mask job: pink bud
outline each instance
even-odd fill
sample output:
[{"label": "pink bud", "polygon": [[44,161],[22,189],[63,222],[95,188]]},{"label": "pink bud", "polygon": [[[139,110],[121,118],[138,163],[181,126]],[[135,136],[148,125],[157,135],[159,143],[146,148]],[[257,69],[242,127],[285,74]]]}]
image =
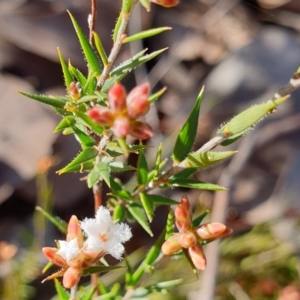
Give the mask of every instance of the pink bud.
[{"label": "pink bud", "polygon": [[179,0],[151,0],[151,2],[152,2],[165,7],[173,7],[179,4]]},{"label": "pink bud", "polygon": [[78,218],[74,215],[70,218],[68,225],[67,241],[77,238],[77,242],[80,249],[81,248],[83,244],[83,237],[81,227],[80,227]]},{"label": "pink bud", "polygon": [[79,281],[81,277],[82,272],[80,268],[72,267],[71,267],[67,269],[63,276],[63,286],[68,289],[72,288],[73,287],[78,284]]},{"label": "pink bud", "polygon": [[96,123],[105,126],[110,126],[113,124],[114,118],[113,114],[109,109],[102,107],[92,107],[87,113],[90,118]]},{"label": "pink bud", "polygon": [[108,93],[108,98],[109,106],[113,113],[114,112],[120,112],[126,109],[126,92],[125,88],[120,84],[118,83],[113,86],[110,89]]},{"label": "pink bud", "polygon": [[191,259],[196,269],[200,270],[204,270],[206,266],[206,260],[202,247],[198,245],[191,246],[193,247],[188,248],[188,252]]},{"label": "pink bud", "polygon": [[162,246],[161,250],[163,254],[167,256],[172,255],[182,249],[182,247],[179,242],[178,240],[179,236],[179,234],[174,234],[174,235],[167,239]]},{"label": "pink bud", "polygon": [[129,134],[130,130],[130,123],[128,118],[126,117],[119,117],[115,119],[113,126],[113,131],[116,137],[124,138],[125,137]]},{"label": "pink bud", "polygon": [[58,266],[63,268],[67,268],[68,266],[64,258],[63,258],[58,254],[55,253],[59,250],[57,248],[47,247],[43,247],[42,249],[43,253],[48,260],[50,261],[54,264]]},{"label": "pink bud", "polygon": [[184,232],[192,228],[191,216],[189,202],[187,197],[185,196],[183,197],[182,198],[180,203],[175,209],[175,222],[177,227],[180,232]]},{"label": "pink bud", "polygon": [[145,115],[149,110],[150,108],[150,104],[148,100],[149,85],[150,84],[147,83],[140,85],[131,90],[132,91],[128,94],[127,101],[127,111],[130,118],[135,119]]},{"label": "pink bud", "polygon": [[221,235],[222,235],[225,230],[226,230],[226,226],[224,224],[216,222],[212,222],[214,223],[208,223],[200,225],[196,230],[197,234],[201,239],[205,240],[209,239],[213,239],[217,238]]},{"label": "pink bud", "polygon": [[187,231],[187,232],[180,234],[179,238],[179,242],[182,247],[187,249],[188,248],[197,244],[197,239],[194,233],[190,231]]},{"label": "pink bud", "polygon": [[153,137],[153,132],[150,126],[140,121],[134,121],[136,122],[132,122],[131,126],[130,135],[138,139],[145,140],[150,138]]}]

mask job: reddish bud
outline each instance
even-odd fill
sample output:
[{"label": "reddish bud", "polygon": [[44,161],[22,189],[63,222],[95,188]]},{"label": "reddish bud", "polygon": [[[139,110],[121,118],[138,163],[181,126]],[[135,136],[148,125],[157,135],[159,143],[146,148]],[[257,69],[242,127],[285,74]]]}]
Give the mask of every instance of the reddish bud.
[{"label": "reddish bud", "polygon": [[172,255],[182,249],[182,247],[179,242],[178,240],[179,236],[179,234],[174,234],[174,235],[167,239],[162,246],[161,250],[163,254],[167,256]]},{"label": "reddish bud", "polygon": [[72,267],[71,267],[67,269],[63,276],[63,286],[68,289],[72,288],[73,287],[78,284],[79,281],[81,277],[82,272],[80,268]]},{"label": "reddish bud", "polygon": [[199,226],[196,231],[198,236],[203,240],[219,238],[218,237],[223,234],[227,227],[224,224],[216,222],[212,222],[214,223],[209,223],[203,224]]},{"label": "reddish bud", "polygon": [[80,249],[81,248],[83,244],[83,237],[81,227],[80,227],[78,218],[74,215],[70,218],[68,225],[67,241],[77,238],[77,242]]},{"label": "reddish bud", "polygon": [[187,249],[188,248],[197,244],[197,239],[194,233],[190,231],[180,234],[178,241],[182,247]]},{"label": "reddish bud", "polygon": [[202,247],[198,245],[191,246],[193,247],[188,248],[188,252],[191,259],[196,269],[200,270],[204,270],[206,266],[206,260]]},{"label": "reddish bud", "polygon": [[69,89],[70,91],[70,95],[73,100],[78,100],[80,96],[80,93],[76,84],[74,83],[76,82],[71,82],[70,85]]},{"label": "reddish bud", "polygon": [[166,7],[173,7],[179,4],[179,0],[151,0],[151,2],[152,2],[159,5]]},{"label": "reddish bud", "polygon": [[50,261],[54,264],[58,266],[63,268],[67,268],[68,266],[68,265],[64,259],[58,254],[55,253],[59,250],[56,248],[49,247],[45,247],[43,248],[42,249],[43,253],[48,260]]},{"label": "reddish bud", "polygon": [[128,114],[132,119],[136,119],[140,117],[145,115],[149,110],[150,108],[150,104],[148,100],[149,85],[150,84],[147,83],[140,85],[131,90],[132,91],[128,94],[127,101],[127,110]]},{"label": "reddish bud", "polygon": [[120,117],[116,119],[115,120],[113,126],[113,131],[116,137],[120,137],[121,138],[125,137],[129,134],[130,130],[130,123],[128,118],[124,117]]},{"label": "reddish bud", "polygon": [[105,253],[107,252],[101,251],[102,252],[86,251],[86,250],[83,252],[84,256],[84,260],[82,266],[82,268],[86,268],[90,266],[94,263],[98,261],[107,254]]},{"label": "reddish bud", "polygon": [[120,84],[118,83],[113,86],[110,89],[108,93],[108,100],[109,106],[112,112],[120,112],[126,109],[126,96],[127,94],[125,88]]},{"label": "reddish bud", "polygon": [[114,118],[113,114],[109,109],[102,107],[92,107],[87,113],[90,118],[96,123],[105,126],[110,126],[113,124]]},{"label": "reddish bud", "polygon": [[135,121],[137,122],[133,122],[131,126],[130,135],[138,139],[145,140],[150,138],[153,137],[153,132],[150,126],[140,121]]}]

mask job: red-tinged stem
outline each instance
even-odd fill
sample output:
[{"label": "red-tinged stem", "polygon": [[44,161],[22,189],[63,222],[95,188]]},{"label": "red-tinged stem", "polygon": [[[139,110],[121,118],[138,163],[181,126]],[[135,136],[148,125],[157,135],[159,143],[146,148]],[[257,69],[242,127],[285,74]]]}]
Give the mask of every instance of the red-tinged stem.
[{"label": "red-tinged stem", "polygon": [[89,42],[92,46],[93,34],[93,33],[95,29],[96,20],[97,16],[97,5],[96,0],[91,0],[91,17],[89,21]]}]

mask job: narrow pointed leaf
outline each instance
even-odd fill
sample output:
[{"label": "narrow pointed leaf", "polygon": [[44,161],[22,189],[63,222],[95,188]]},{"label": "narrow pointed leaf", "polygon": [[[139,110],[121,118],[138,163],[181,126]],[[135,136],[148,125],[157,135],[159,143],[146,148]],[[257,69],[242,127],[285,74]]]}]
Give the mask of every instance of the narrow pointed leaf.
[{"label": "narrow pointed leaf", "polygon": [[69,70],[70,72],[76,79],[80,84],[81,88],[83,88],[86,84],[87,79],[85,77],[79,70],[72,66],[70,62],[69,63]]},{"label": "narrow pointed leaf", "polygon": [[164,93],[167,89],[168,88],[164,87],[163,88],[154,94],[151,95],[148,100],[151,104],[152,103],[159,99]]},{"label": "narrow pointed leaf", "polygon": [[90,118],[84,113],[77,111],[75,113],[77,117],[78,117],[88,126],[95,132],[101,135],[103,132],[104,127],[97,124],[93,122],[91,118]]},{"label": "narrow pointed leaf", "polygon": [[66,103],[66,102],[56,97],[50,97],[42,95],[31,94],[23,92],[18,91],[18,93],[32,99],[48,105],[53,107],[63,109]]},{"label": "narrow pointed leaf", "polygon": [[215,152],[210,151],[208,152],[197,152],[189,154],[187,158],[189,166],[193,167],[197,167],[199,169],[207,168],[212,166],[232,156],[237,153],[237,151],[233,151]]},{"label": "narrow pointed leaf", "polygon": [[49,220],[52,224],[56,226],[58,230],[65,234],[67,233],[67,223],[59,218],[55,216],[54,216],[43,209],[41,207],[37,206],[35,209],[40,212],[41,212],[44,217]]},{"label": "narrow pointed leaf", "polygon": [[162,152],[163,148],[162,147],[162,142],[159,146],[157,151],[155,163],[154,170],[153,178],[156,179],[157,179],[158,175],[159,175],[161,160]]},{"label": "narrow pointed leaf", "polygon": [[71,73],[70,72],[68,67],[59,49],[60,48],[57,48],[58,54],[62,69],[66,88],[68,92],[69,95],[70,91],[70,85],[73,80],[74,80]]},{"label": "narrow pointed leaf", "polygon": [[58,171],[56,172],[60,175],[64,173],[70,172],[74,167],[78,167],[80,168],[82,164],[94,158],[98,155],[98,151],[96,148],[92,147],[84,150],[80,153],[65,167]]},{"label": "narrow pointed leaf", "polygon": [[110,178],[110,185],[112,192],[112,194],[116,196],[116,198],[119,198],[125,200],[132,200],[132,197],[130,193],[125,189],[117,182],[114,179]]},{"label": "narrow pointed leaf", "polygon": [[164,289],[169,288],[171,287],[180,285],[183,281],[183,279],[181,278],[179,279],[178,279],[167,281],[160,282],[155,284],[155,287],[159,289]]},{"label": "narrow pointed leaf", "polygon": [[93,36],[96,48],[101,58],[103,65],[106,66],[108,65],[108,61],[107,56],[102,43],[100,39],[100,38],[96,32],[93,32]]},{"label": "narrow pointed leaf", "polygon": [[88,188],[92,188],[100,179],[100,177],[101,177],[99,172],[94,168],[88,175],[87,182]]},{"label": "narrow pointed leaf", "polygon": [[68,173],[72,172],[76,173],[75,172],[83,173],[84,172],[91,171],[93,169],[94,165],[94,159],[92,159],[90,160],[85,162],[77,165],[72,166],[68,168]]},{"label": "narrow pointed leaf", "polygon": [[233,118],[226,124],[221,127],[218,131],[218,135],[223,135],[225,138],[228,137],[221,145],[227,145],[235,141],[244,135],[251,129],[260,121],[275,109],[279,105],[287,100],[288,96],[274,100],[270,100],[264,103],[258,104],[251,107],[242,112]]},{"label": "narrow pointed leaf", "polygon": [[147,197],[148,195],[144,193],[139,193],[140,199],[146,214],[149,221],[150,222],[152,222],[154,210],[154,207],[153,202],[152,202],[150,197]]},{"label": "narrow pointed leaf", "polygon": [[77,100],[77,104],[79,104],[89,102],[95,101],[98,97],[95,95],[87,95],[85,96],[84,96]]},{"label": "narrow pointed leaf", "polygon": [[169,48],[163,48],[165,49],[158,50],[146,55],[141,56],[147,49],[144,50],[139,53],[127,61],[123,63],[114,69],[110,74],[111,76],[118,75],[126,74],[128,73],[138,66],[152,59],[168,49]]},{"label": "narrow pointed leaf", "polygon": [[95,53],[88,40],[85,36],[82,30],[75,19],[72,14],[68,11],[69,14],[74,27],[78,38],[82,48],[84,55],[92,73],[96,73],[98,77],[101,74],[101,70],[99,62]]},{"label": "narrow pointed leaf", "polygon": [[184,169],[178,173],[171,176],[170,179],[170,180],[187,179],[196,172],[197,172],[198,169],[196,168],[187,168],[185,169]]},{"label": "narrow pointed leaf", "polygon": [[168,214],[167,221],[165,229],[165,240],[166,240],[173,235],[174,231],[174,211],[171,209],[170,209]]},{"label": "narrow pointed leaf", "polygon": [[60,122],[56,127],[53,132],[55,133],[63,130],[69,127],[70,127],[70,123],[75,123],[75,120],[73,116],[68,116],[64,118],[63,118]]},{"label": "narrow pointed leaf", "polygon": [[150,12],[151,9],[150,4],[150,0],[139,0],[139,1],[142,5],[147,11],[148,12]]},{"label": "narrow pointed leaf", "polygon": [[170,179],[169,182],[173,187],[183,187],[195,189],[208,190],[227,190],[227,188],[214,184],[188,179],[181,179],[173,180],[175,179]]},{"label": "narrow pointed leaf", "polygon": [[191,151],[196,136],[198,125],[198,123],[200,108],[203,96],[204,88],[202,88],[196,100],[195,106],[194,107],[191,113],[186,122],[183,126],[177,138],[173,152],[172,156],[173,160],[177,163],[183,161]]},{"label": "narrow pointed leaf", "polygon": [[136,220],[144,229],[150,236],[153,236],[153,234],[150,228],[149,224],[145,215],[143,209],[134,203],[133,203],[128,206],[128,210]]},{"label": "narrow pointed leaf", "polygon": [[192,221],[193,227],[198,227],[204,219],[209,213],[211,211],[207,210],[206,211],[197,217]]},{"label": "narrow pointed leaf", "polygon": [[156,205],[176,205],[179,203],[176,201],[159,195],[151,194],[139,193],[144,195],[142,196],[147,199],[148,202],[151,202],[155,204]]},{"label": "narrow pointed leaf", "polygon": [[128,37],[123,40],[123,43],[126,43],[135,41],[144,39],[161,33],[165,31],[173,29],[170,27],[161,27],[159,28],[155,28],[143,31],[135,34]]},{"label": "narrow pointed leaf", "polygon": [[137,170],[134,167],[129,165],[122,162],[116,161],[112,161],[114,162],[109,163],[109,166],[112,172],[117,172],[128,171]]},{"label": "narrow pointed leaf", "polygon": [[96,89],[97,81],[96,76],[94,75],[90,75],[84,87],[83,88],[84,92],[89,95],[93,95]]},{"label": "narrow pointed leaf", "polygon": [[161,247],[164,242],[165,238],[165,232],[163,229],[163,231],[158,238],[147,254],[145,259],[134,273],[132,276],[131,281],[128,285],[129,286],[135,286],[141,278],[147,268],[153,264],[160,254],[161,250]]},{"label": "narrow pointed leaf", "polygon": [[121,25],[123,17],[123,12],[121,11],[119,16],[116,22],[116,24],[113,30],[113,39],[114,43],[117,41],[119,29]]},{"label": "narrow pointed leaf", "polygon": [[99,172],[101,176],[108,186],[110,187],[110,169],[109,165],[103,162],[100,162],[95,165],[95,169]]},{"label": "narrow pointed leaf", "polygon": [[93,296],[95,293],[97,289],[98,288],[93,288],[95,289],[92,289],[86,292],[83,296],[83,297],[80,298],[80,300],[92,300]]},{"label": "narrow pointed leaf", "polygon": [[77,139],[80,143],[84,149],[90,147],[94,146],[95,145],[95,141],[84,132],[78,128],[75,124],[70,123],[70,127],[71,127]]},{"label": "narrow pointed leaf", "polygon": [[139,153],[139,155],[137,167],[137,181],[139,185],[144,185],[147,183],[149,170],[145,155],[143,149],[141,149]]},{"label": "narrow pointed leaf", "polygon": [[56,291],[59,298],[59,300],[68,300],[70,299],[70,295],[68,293],[57,279],[56,278],[54,279],[55,287]]}]

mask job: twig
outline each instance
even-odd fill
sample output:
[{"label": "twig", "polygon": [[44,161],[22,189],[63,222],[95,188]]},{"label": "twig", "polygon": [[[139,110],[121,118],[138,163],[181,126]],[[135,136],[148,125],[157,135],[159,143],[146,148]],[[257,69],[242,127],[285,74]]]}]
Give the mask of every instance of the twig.
[{"label": "twig", "polygon": [[97,16],[97,5],[96,0],[91,0],[91,15],[90,13],[88,21],[89,29],[89,42],[92,46],[93,34],[93,33],[95,29],[96,20]]},{"label": "twig", "polygon": [[128,12],[124,12],[123,11],[121,24],[119,30],[116,41],[114,44],[112,49],[108,58],[108,64],[105,66],[99,79],[97,82],[97,90],[101,90],[105,81],[109,76],[109,73],[114,62],[123,44],[123,42],[122,38],[125,33],[127,29],[131,14],[134,8],[138,1],[139,0],[133,0],[129,11]]}]

